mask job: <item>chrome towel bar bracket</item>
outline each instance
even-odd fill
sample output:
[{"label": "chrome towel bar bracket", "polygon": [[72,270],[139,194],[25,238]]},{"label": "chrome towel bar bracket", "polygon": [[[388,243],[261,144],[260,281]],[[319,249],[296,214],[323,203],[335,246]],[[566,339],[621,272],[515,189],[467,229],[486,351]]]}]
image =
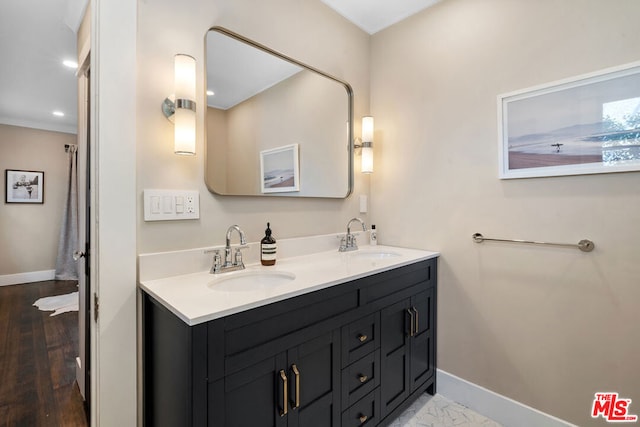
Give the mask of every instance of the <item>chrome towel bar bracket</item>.
[{"label": "chrome towel bar bracket", "polygon": [[591,241],[587,239],[580,240],[577,244],[551,243],[545,242],[533,241],[514,239],[507,239],[485,238],[481,233],[476,233],[472,235],[473,240],[477,243],[481,243],[485,241],[496,241],[501,242],[520,243],[527,244],[544,245],[551,246],[572,248],[576,248],[584,252],[591,252],[595,248],[595,244]]}]

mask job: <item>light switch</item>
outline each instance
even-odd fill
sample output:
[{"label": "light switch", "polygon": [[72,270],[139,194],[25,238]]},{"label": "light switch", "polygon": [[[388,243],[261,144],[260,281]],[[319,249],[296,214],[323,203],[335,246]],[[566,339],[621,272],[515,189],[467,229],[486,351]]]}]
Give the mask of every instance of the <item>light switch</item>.
[{"label": "light switch", "polygon": [[171,196],[166,195],[162,197],[163,209],[163,213],[167,214],[172,213],[174,212],[173,205],[173,201]]},{"label": "light switch", "polygon": [[362,213],[367,213],[368,209],[368,199],[367,195],[360,195],[359,199],[360,207],[359,212]]},{"label": "light switch", "polygon": [[176,196],[175,201],[175,210],[177,214],[181,214],[184,213],[184,197],[182,196]]},{"label": "light switch", "polygon": [[178,220],[193,219],[199,219],[199,192],[190,190],[161,190],[145,189],[143,193],[144,209],[144,221],[151,221]]},{"label": "light switch", "polygon": [[159,214],[160,212],[160,197],[158,196],[151,196],[151,213],[154,214]]}]

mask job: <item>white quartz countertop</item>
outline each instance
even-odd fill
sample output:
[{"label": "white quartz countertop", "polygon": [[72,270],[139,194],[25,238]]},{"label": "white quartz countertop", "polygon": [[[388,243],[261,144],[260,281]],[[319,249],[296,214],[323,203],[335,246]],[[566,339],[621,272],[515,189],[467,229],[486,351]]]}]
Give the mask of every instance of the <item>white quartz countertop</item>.
[{"label": "white quartz countertop", "polygon": [[[215,274],[205,271],[149,280],[140,280],[140,287],[189,325],[194,325],[311,292],[438,256],[438,252],[377,245],[379,246],[365,246],[356,251],[341,253],[336,250],[322,252],[301,256],[278,259],[275,266],[263,266],[259,264],[249,264],[244,271]],[[221,279],[240,273],[246,275],[254,273],[258,274],[263,271],[274,273],[279,272],[296,278],[275,284],[263,284],[235,286]]]}]

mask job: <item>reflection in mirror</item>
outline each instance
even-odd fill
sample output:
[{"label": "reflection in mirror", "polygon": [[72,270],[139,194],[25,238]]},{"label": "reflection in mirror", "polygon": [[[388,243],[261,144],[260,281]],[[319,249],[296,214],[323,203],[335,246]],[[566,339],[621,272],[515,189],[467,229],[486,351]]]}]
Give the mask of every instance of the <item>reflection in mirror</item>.
[{"label": "reflection in mirror", "polygon": [[[349,195],[353,187],[352,108],[352,91],[349,85],[321,72],[220,27],[214,27],[206,35],[207,77],[207,96],[205,180],[209,190],[221,195],[246,195],[343,198]],[[261,157],[280,147],[297,146],[297,185],[284,183],[281,191],[264,191],[275,171],[287,176],[287,171],[261,170]]]}]

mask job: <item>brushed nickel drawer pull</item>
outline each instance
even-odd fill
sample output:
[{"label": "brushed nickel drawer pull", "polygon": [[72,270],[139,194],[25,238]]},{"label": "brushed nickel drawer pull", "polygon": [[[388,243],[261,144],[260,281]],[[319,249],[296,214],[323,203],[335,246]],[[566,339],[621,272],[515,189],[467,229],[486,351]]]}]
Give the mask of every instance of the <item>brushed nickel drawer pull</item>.
[{"label": "brushed nickel drawer pull", "polygon": [[364,334],[360,334],[358,337],[359,341],[361,342],[365,342],[368,338],[368,336]]},{"label": "brushed nickel drawer pull", "polygon": [[415,335],[414,326],[414,314],[412,310],[410,309],[405,310],[407,311],[410,317],[410,327],[409,336],[412,337]]},{"label": "brushed nickel drawer pull", "polygon": [[293,409],[299,408],[300,406],[300,373],[296,365],[294,363],[292,366],[292,371],[294,372],[295,378],[295,405]]},{"label": "brushed nickel drawer pull", "polygon": [[367,415],[360,415],[359,418],[360,423],[363,424],[367,421],[368,417]]},{"label": "brushed nickel drawer pull", "polygon": [[419,317],[418,310],[414,307],[413,306],[413,310],[415,313],[415,323],[414,334],[418,334],[419,330]]},{"label": "brushed nickel drawer pull", "polygon": [[281,370],[279,371],[283,386],[283,410],[280,411],[280,416],[282,417],[288,414],[288,380],[286,374],[284,371],[285,370]]},{"label": "brushed nickel drawer pull", "polygon": [[364,375],[360,374],[362,375],[359,375],[359,379],[360,383],[364,383],[368,380],[368,376]]}]

